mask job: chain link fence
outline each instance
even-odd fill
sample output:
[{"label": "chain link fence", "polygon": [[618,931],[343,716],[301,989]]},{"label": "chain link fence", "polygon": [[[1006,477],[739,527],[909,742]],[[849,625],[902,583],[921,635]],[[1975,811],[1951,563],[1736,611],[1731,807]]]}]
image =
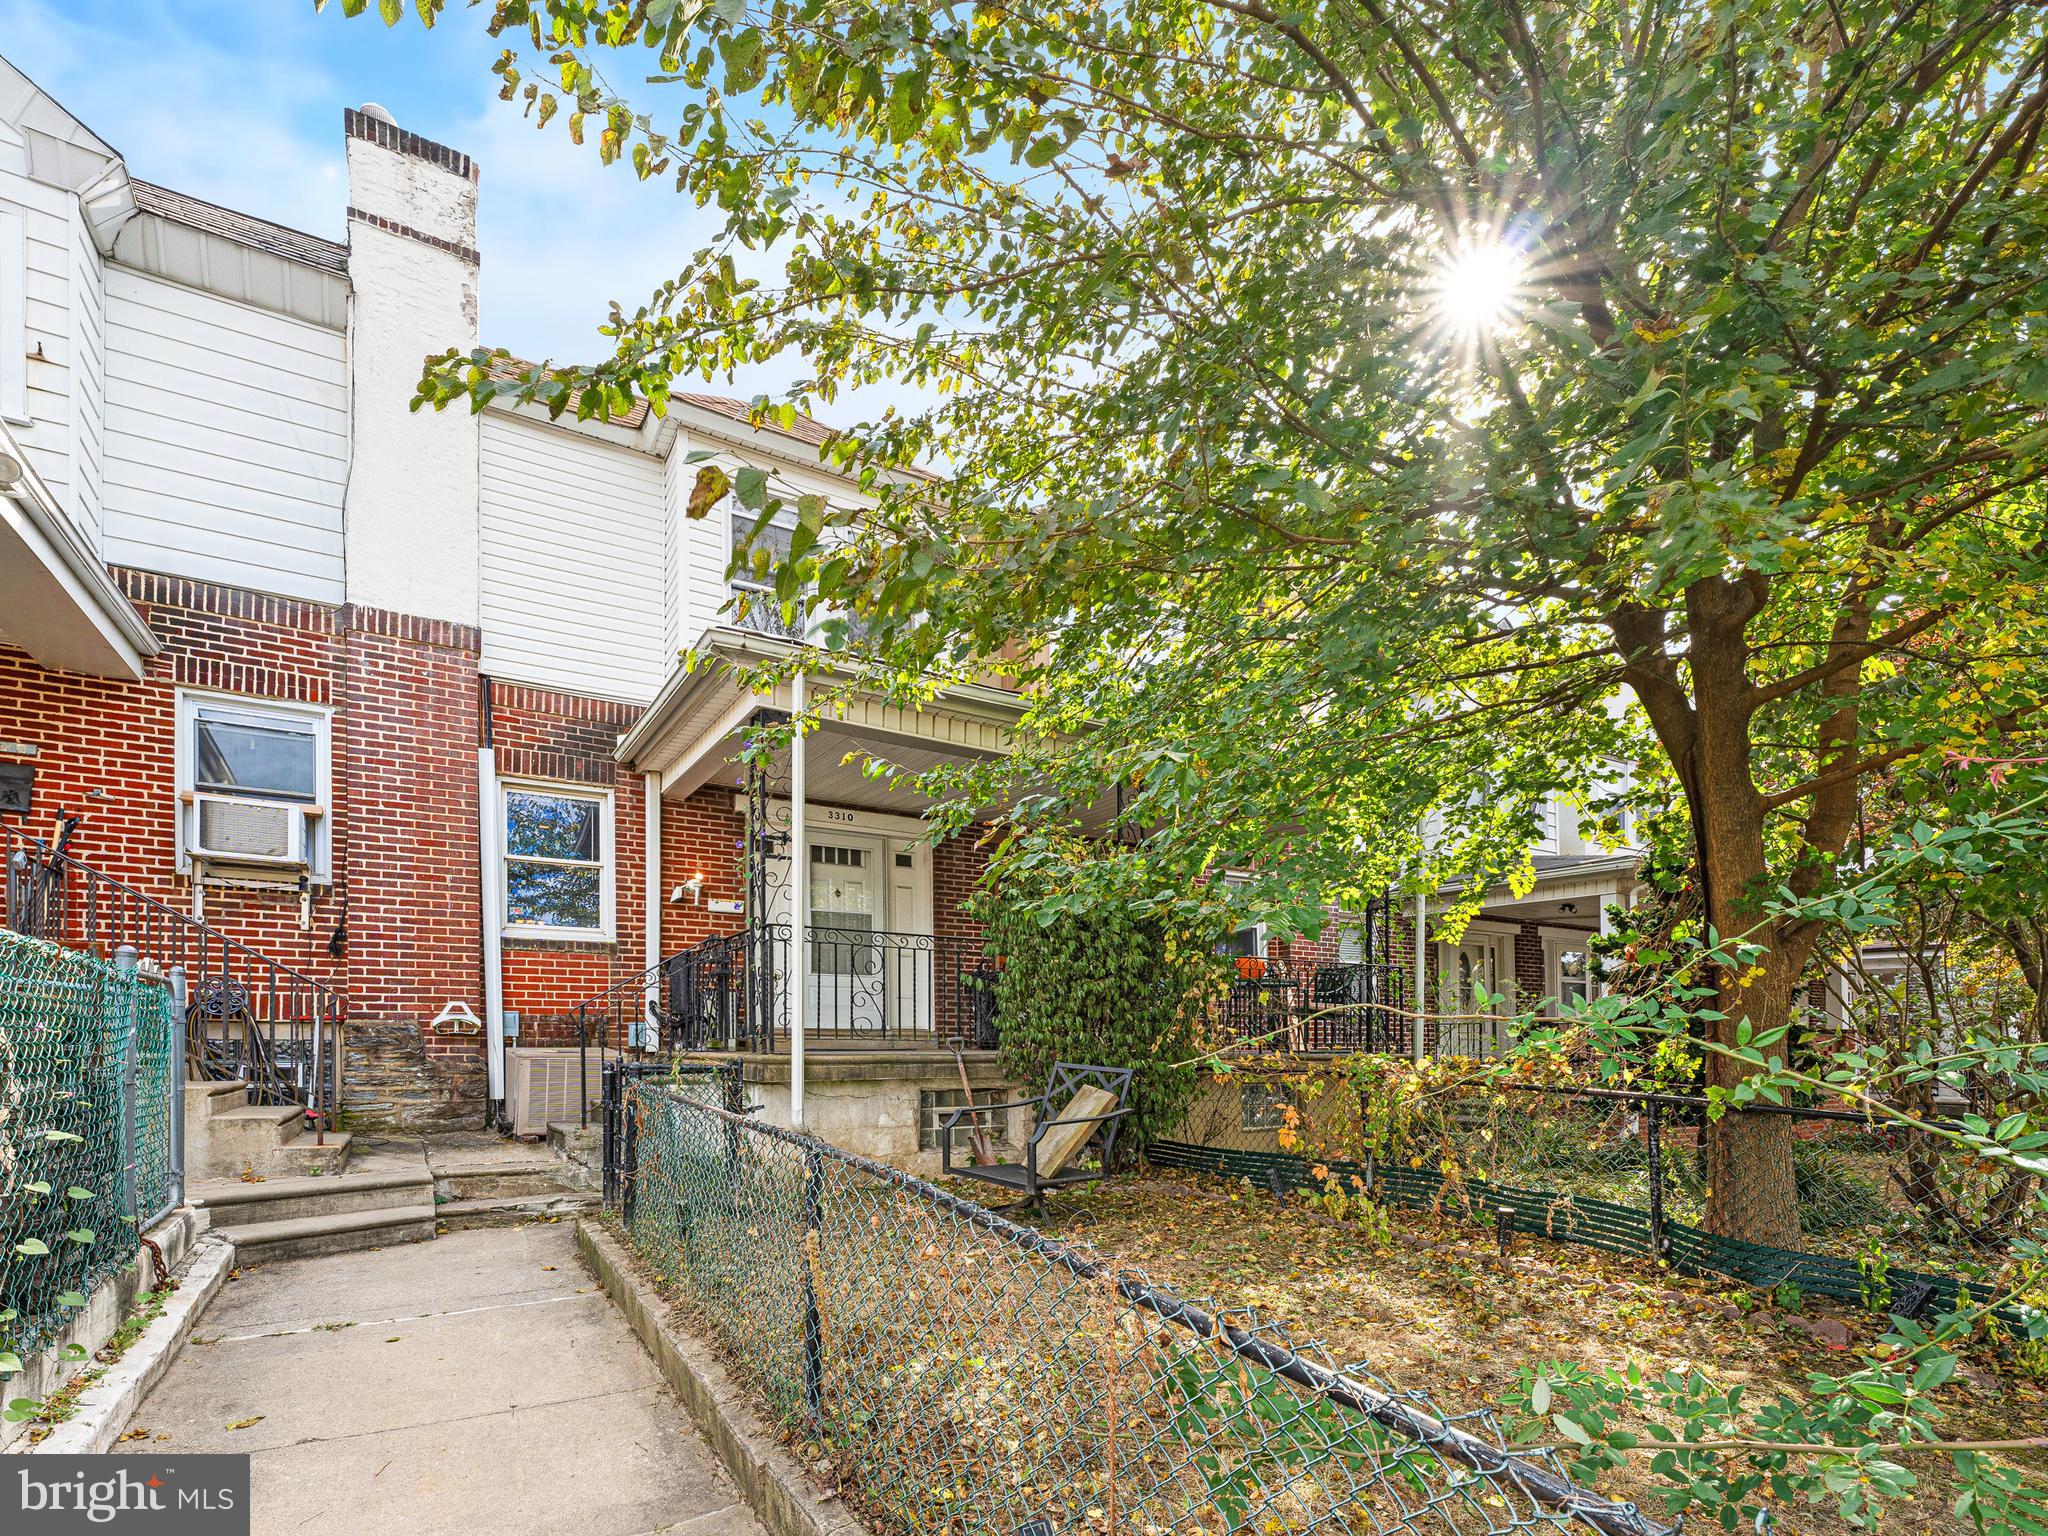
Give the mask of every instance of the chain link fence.
[{"label": "chain link fence", "polygon": [[[1381,1097],[1340,1072],[1296,1065],[1242,1067],[1205,1085],[1172,1135],[1147,1146],[1146,1157],[1157,1166],[1250,1179],[1277,1194],[1338,1188],[1388,1205],[1445,1212],[1481,1223],[1723,1276],[1770,1291],[1781,1288],[1915,1317],[1955,1309],[1966,1286],[1984,1296],[1999,1266],[1999,1247],[1980,1223],[1966,1231],[1933,1192],[1942,1188],[1977,1211],[1997,1207],[2006,1191],[1981,1184],[1998,1174],[1970,1168],[1924,1136],[1886,1131],[1843,1109],[1761,1106],[1728,1110],[1734,1133],[1772,1136],[1789,1155],[1790,1187],[1749,1188],[1740,1163],[1712,1175],[1706,1100],[1698,1097],[1585,1086],[1448,1082]],[[1708,1196],[1713,1176],[1728,1182],[1729,1206],[1746,1210],[1766,1201],[1796,1211],[1797,1236],[1785,1244],[1751,1241],[1708,1229]]]},{"label": "chain link fence", "polygon": [[1195,1305],[1086,1250],[1057,1242],[888,1166],[732,1112],[725,1081],[709,1074],[682,1081],[618,1079],[621,1216],[639,1256],[683,1297],[763,1407],[816,1451],[879,1530],[1000,1536],[1221,1536],[1227,1532],[1501,1533],[1550,1528],[1628,1536],[1666,1536],[1667,1527],[1574,1485],[1548,1450],[1509,1449],[1490,1411],[1446,1414],[1249,1311]]},{"label": "chain link fence", "polygon": [[0,1351],[25,1357],[46,1347],[102,1280],[134,1259],[139,1234],[182,1199],[182,1028],[172,980],[0,929],[0,1266]]}]

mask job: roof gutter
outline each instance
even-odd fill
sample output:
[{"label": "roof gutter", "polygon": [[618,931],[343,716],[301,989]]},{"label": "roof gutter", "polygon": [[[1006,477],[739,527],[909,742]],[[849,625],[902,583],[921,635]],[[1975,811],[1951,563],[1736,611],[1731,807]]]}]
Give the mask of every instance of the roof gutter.
[{"label": "roof gutter", "polygon": [[[613,753],[615,761],[630,767],[638,766],[639,756],[661,740],[724,675],[747,663],[787,661],[808,653],[820,659],[805,669],[811,678],[827,681],[852,679],[853,673],[827,653],[803,643],[721,625],[705,632],[695,650],[711,655],[711,660],[692,669],[680,666],[672,673],[645,712],[620,739]],[[997,724],[1014,727],[1025,714],[1026,703],[1013,691],[982,684],[959,683],[941,686],[932,703],[963,713],[978,715]]]}]

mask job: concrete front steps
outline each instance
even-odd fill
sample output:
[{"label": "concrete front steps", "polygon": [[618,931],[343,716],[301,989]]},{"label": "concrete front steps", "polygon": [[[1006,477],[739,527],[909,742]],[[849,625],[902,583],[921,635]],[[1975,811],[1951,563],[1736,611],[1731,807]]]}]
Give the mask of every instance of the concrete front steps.
[{"label": "concrete front steps", "polygon": [[456,1230],[579,1214],[596,1208],[596,1195],[564,1183],[562,1163],[550,1155],[535,1155],[517,1144],[493,1148],[429,1143],[429,1158],[437,1216],[444,1229]]},{"label": "concrete front steps", "polygon": [[247,1175],[263,1177],[337,1174],[348,1165],[353,1139],[348,1133],[328,1131],[324,1136],[305,1134],[305,1112],[297,1106],[249,1105],[245,1081],[198,1080],[184,1083],[187,1175],[200,1182],[232,1179]]},{"label": "concrete front steps", "polygon": [[236,1244],[238,1264],[345,1252],[429,1239],[436,1234],[433,1180],[416,1156],[375,1160],[386,1165],[352,1173],[212,1182],[193,1186],[191,1198],[210,1212],[213,1226]]}]

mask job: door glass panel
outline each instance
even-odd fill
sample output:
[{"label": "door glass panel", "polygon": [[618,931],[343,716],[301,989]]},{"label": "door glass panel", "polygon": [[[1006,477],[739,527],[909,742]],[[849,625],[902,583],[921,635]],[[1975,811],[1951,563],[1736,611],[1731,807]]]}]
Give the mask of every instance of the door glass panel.
[{"label": "door glass panel", "polygon": [[816,843],[810,849],[810,913],[812,972],[827,975],[873,975],[879,966],[878,946],[875,937],[875,872],[866,848]]}]

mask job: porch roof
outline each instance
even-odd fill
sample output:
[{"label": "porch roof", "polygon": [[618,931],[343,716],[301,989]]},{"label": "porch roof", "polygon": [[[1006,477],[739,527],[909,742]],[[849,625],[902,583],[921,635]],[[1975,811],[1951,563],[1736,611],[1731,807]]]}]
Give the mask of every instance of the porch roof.
[{"label": "porch roof", "polygon": [[0,485],[0,613],[5,616],[0,638],[25,650],[45,667],[102,677],[139,680],[162,645],[113,581],[106,568],[30,462],[27,452],[5,425],[0,423],[0,455],[16,466]]},{"label": "porch roof", "polygon": [[[819,727],[805,737],[810,798],[822,802],[868,806],[917,814],[928,804],[924,796],[866,777],[857,756],[869,752],[910,772],[1009,753],[1026,704],[1014,691],[979,683],[942,686],[922,707],[906,708],[862,689],[826,702]],[[849,673],[826,653],[783,638],[727,627],[708,630],[695,647],[696,667],[675,669],[638,723],[619,740],[614,756],[621,764],[640,772],[660,775],[664,798],[679,799],[736,768],[744,730],[761,710],[789,711],[791,700],[787,682],[758,693],[739,674],[745,665],[812,653],[818,664],[806,668],[816,694],[848,680]]]}]

